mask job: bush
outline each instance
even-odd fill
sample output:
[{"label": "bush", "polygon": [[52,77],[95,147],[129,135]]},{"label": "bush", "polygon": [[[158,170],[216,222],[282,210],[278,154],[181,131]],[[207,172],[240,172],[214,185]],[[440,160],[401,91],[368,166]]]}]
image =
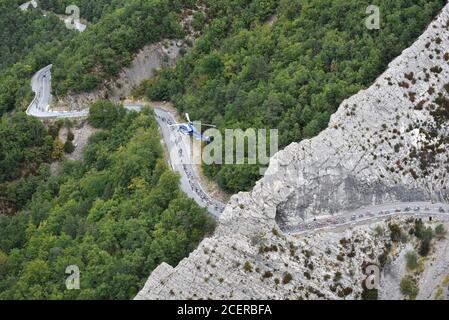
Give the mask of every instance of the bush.
[{"label": "bush", "polygon": [[408,275],[401,280],[400,287],[400,289],[402,294],[409,297],[411,299],[415,299],[419,291],[419,289],[414,278]]},{"label": "bush", "polygon": [[74,153],[73,152],[75,149],[75,147],[72,142],[73,141],[67,140],[65,143],[63,149],[64,147],[64,152],[68,154]]},{"label": "bush", "polygon": [[361,296],[362,300],[378,300],[378,290],[376,289],[367,289],[365,282],[366,281],[362,281],[362,290],[363,288],[362,294]]},{"label": "bush", "polygon": [[247,272],[252,272],[253,269],[251,263],[248,261],[246,261],[244,265],[244,270]]},{"label": "bush", "polygon": [[430,250],[431,246],[431,242],[433,238],[433,230],[429,227],[422,231],[420,235],[421,245],[420,244],[419,254],[422,256],[427,256]]},{"label": "bush", "polygon": [[416,269],[418,266],[418,258],[417,254],[413,251],[411,251],[406,254],[407,268],[411,269],[412,270]]},{"label": "bush", "polygon": [[74,141],[75,136],[74,136],[73,132],[69,130],[67,134],[67,141]]},{"label": "bush", "polygon": [[267,271],[263,274],[263,278],[269,278],[273,276],[273,273],[269,271]]},{"label": "bush", "polygon": [[430,241],[426,240],[424,240],[423,242],[422,240],[419,250],[419,254],[424,257],[427,256],[430,251]]},{"label": "bush", "polygon": [[443,225],[441,224],[439,224],[435,229],[435,234],[439,239],[440,237],[440,239],[444,237],[446,233],[446,231]]},{"label": "bush", "polygon": [[402,237],[402,232],[399,226],[395,224],[389,224],[390,234],[391,240],[394,242],[400,242]]},{"label": "bush", "polygon": [[336,282],[340,281],[342,277],[342,273],[338,271],[335,273],[334,280]]},{"label": "bush", "polygon": [[375,235],[378,237],[383,237],[385,233],[385,231],[383,227],[379,225],[377,226],[376,227],[374,231],[375,231]]},{"label": "bush", "polygon": [[287,284],[291,282],[293,278],[291,274],[287,272],[286,272],[283,277],[283,281],[282,279],[283,284]]}]

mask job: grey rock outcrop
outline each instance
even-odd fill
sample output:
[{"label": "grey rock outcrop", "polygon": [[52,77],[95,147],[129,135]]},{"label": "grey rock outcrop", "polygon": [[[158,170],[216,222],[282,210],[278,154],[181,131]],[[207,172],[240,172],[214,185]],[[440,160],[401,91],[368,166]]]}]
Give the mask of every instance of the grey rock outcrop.
[{"label": "grey rock outcrop", "polygon": [[[448,123],[449,101],[447,97],[449,77],[449,4],[415,43],[389,64],[388,70],[376,80],[373,85],[344,101],[332,117],[328,128],[313,139],[291,144],[272,158],[267,172],[250,193],[240,193],[232,197],[220,219],[216,232],[211,238],[205,239],[193,253],[173,268],[164,264],[155,270],[136,299],[205,298],[255,298],[355,298],[360,296],[359,288],[344,296],[338,293],[361,279],[363,262],[370,261],[383,250],[382,244],[367,234],[359,237],[358,231],[348,236],[357,238],[371,249],[366,253],[357,250],[356,264],[335,259],[335,252],[341,250],[333,234],[319,234],[297,238],[287,232],[320,215],[336,214],[365,206],[400,201],[449,201]],[[343,272],[339,287],[332,291],[332,280],[321,279],[337,268]],[[294,279],[283,284],[286,274],[291,274]],[[321,272],[315,277],[311,269]],[[328,247],[333,254],[326,254]],[[306,250],[314,250],[311,256]],[[311,263],[314,267],[305,267]]]},{"label": "grey rock outcrop", "polygon": [[165,40],[159,43],[150,44],[141,49],[135,56],[130,66],[122,70],[117,78],[111,81],[106,81],[97,89],[91,92],[79,93],[70,93],[63,97],[53,99],[52,110],[82,110],[90,107],[92,103],[100,99],[108,99],[118,101],[125,98],[131,94],[133,89],[140,85],[144,80],[153,77],[158,69],[172,65],[180,55],[181,50],[185,45],[182,40]]}]

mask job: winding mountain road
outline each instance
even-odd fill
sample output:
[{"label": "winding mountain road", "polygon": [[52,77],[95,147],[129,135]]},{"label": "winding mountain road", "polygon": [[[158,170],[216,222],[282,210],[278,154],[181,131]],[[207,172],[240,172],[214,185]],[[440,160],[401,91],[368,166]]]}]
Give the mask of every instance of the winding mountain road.
[{"label": "winding mountain road", "polygon": [[[179,132],[177,127],[171,127],[169,126],[176,123],[175,116],[165,109],[157,108],[153,108],[156,119],[161,129],[163,139],[169,154],[169,162],[173,170],[179,173],[181,177],[180,182],[181,189],[201,207],[207,208],[208,212],[218,219],[225,208],[225,204],[216,199],[203,188],[196,170],[195,165],[192,161],[191,137],[183,135]],[[124,107],[128,110],[138,112],[142,109],[141,105],[124,104]]]},{"label": "winding mountain road", "polygon": [[204,190],[202,186],[194,164],[192,162],[190,137],[180,134],[177,127],[171,127],[169,126],[176,123],[174,115],[167,111],[155,107],[154,112],[162,132],[165,144],[170,154],[170,163],[173,170],[179,172],[181,175],[181,188],[187,195],[195,200],[201,207],[206,207],[211,214],[217,218],[218,218],[225,208],[225,204],[224,204],[213,197]]},{"label": "winding mountain road", "polygon": [[[217,200],[202,187],[199,176],[191,160],[190,143],[190,137],[181,135],[176,128],[168,126],[176,122],[174,116],[169,112],[158,108],[154,108],[155,117],[161,129],[162,135],[170,156],[170,164],[173,170],[179,173],[181,178],[180,183],[181,189],[200,206],[206,208],[211,215],[218,219],[226,205]],[[49,106],[51,101],[51,72],[52,64],[36,72],[31,82],[35,97],[27,109],[26,114],[32,116],[43,119],[48,118],[76,118],[88,116],[89,110],[73,111],[52,111]],[[143,106],[139,105],[124,104],[124,106],[128,111],[140,112]]]},{"label": "winding mountain road", "polygon": [[32,78],[31,83],[32,87],[32,91],[35,93],[35,97],[27,109],[25,114],[32,116],[40,118],[66,118],[87,117],[89,110],[73,111],[54,111],[50,110],[49,106],[52,98],[51,91],[51,71],[52,65],[49,65],[38,71]]},{"label": "winding mountain road", "polygon": [[[158,108],[154,108],[155,117],[161,129],[163,139],[168,150],[172,169],[180,174],[180,181],[181,189],[200,206],[206,208],[215,218],[219,218],[225,207],[223,203],[216,199],[203,188],[198,174],[192,161],[191,138],[180,134],[176,128],[169,125],[176,123],[174,115],[168,111]],[[363,208],[333,216],[325,216],[302,224],[293,230],[286,231],[293,234],[310,232],[320,230],[333,229],[387,218],[392,215],[399,214],[427,214],[449,216],[449,204],[435,204],[424,202],[416,202],[414,203],[398,203],[386,204]],[[88,115],[89,110],[73,111],[52,111],[49,107],[51,100],[51,72],[52,64],[36,72],[32,79],[32,89],[35,93],[35,98],[31,103],[26,112],[28,115],[40,118],[71,118],[84,117]],[[124,104],[125,108],[130,111],[140,112],[142,105]]]}]

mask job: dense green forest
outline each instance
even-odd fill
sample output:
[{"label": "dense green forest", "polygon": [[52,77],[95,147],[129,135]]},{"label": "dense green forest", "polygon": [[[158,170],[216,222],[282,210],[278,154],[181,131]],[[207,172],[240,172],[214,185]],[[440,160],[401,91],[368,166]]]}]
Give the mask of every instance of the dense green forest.
[{"label": "dense green forest", "polygon": [[[31,201],[14,217],[0,216],[0,299],[128,299],[134,297],[152,270],[163,261],[175,265],[192,250],[203,237],[213,229],[214,221],[204,209],[199,208],[193,200],[187,198],[179,189],[179,178],[166,166],[153,113],[149,109],[139,113],[125,113],[123,107],[105,102],[99,102],[93,106],[91,119],[94,124],[103,116],[106,121],[100,121],[104,130],[92,136],[86,149],[84,162],[65,162],[61,175],[49,175],[49,167],[45,164],[40,167],[41,172],[36,182],[30,182],[35,191]],[[70,265],[77,265],[81,272],[80,290],[65,290],[66,267]],[[111,113],[117,116],[111,118]]]},{"label": "dense green forest", "polygon": [[46,18],[36,10],[29,10],[25,12],[18,9],[18,1],[14,0],[2,0],[0,6],[0,116],[5,112],[15,110],[24,110],[27,105],[32,99],[33,95],[30,86],[30,80],[32,76],[38,69],[50,64],[62,47],[64,42],[69,41],[75,34],[69,31],[57,17],[51,15]]},{"label": "dense green forest", "polygon": [[[123,107],[100,101],[92,107],[89,122],[103,130],[91,137],[83,162],[61,162],[65,152],[73,151],[73,145],[63,145],[57,136],[61,126],[71,126],[68,121],[44,122],[27,116],[23,113],[33,96],[30,87],[30,78],[39,69],[53,62],[55,88],[88,89],[85,85],[110,76],[129,61],[133,51],[147,43],[168,36],[181,34],[176,14],[186,1],[69,1],[81,6],[81,15],[92,23],[84,34],[66,29],[63,23],[50,12],[44,18],[40,8],[62,14],[67,1],[40,1],[40,7],[23,12],[18,9],[19,1],[7,0],[1,3],[0,19],[2,43],[0,77],[0,250],[0,299],[75,298],[81,299],[132,298],[141,287],[153,268],[163,261],[175,264],[193,250],[201,239],[214,228],[214,222],[206,212],[179,191],[179,177],[171,172],[164,161],[153,114],[148,110],[138,115],[134,113],[125,114]],[[69,265],[78,265],[81,271],[81,290],[69,291],[65,289],[65,268]],[[50,168],[50,163],[58,159],[63,170],[58,174]],[[91,72],[94,65],[97,73]]]},{"label": "dense green forest", "polygon": [[46,172],[42,171],[41,165],[55,159],[53,152],[55,139],[39,120],[27,116],[23,113],[17,113],[10,117],[4,116],[0,120],[0,214],[8,213],[10,214],[20,209],[31,197],[39,181]]},{"label": "dense green forest", "polygon": [[103,16],[97,23],[71,41],[54,61],[53,77],[54,81],[54,93],[58,95],[65,94],[70,90],[77,92],[88,91],[94,89],[104,80],[118,75],[121,68],[130,64],[134,53],[146,44],[155,42],[165,38],[183,37],[184,33],[179,22],[181,9],[195,1],[189,0],[128,0],[121,8]]},{"label": "dense green forest", "polygon": [[[214,220],[178,189],[179,177],[169,170],[164,160],[156,123],[149,109],[139,114],[126,112],[122,106],[100,101],[91,106],[89,123],[102,130],[90,137],[82,162],[63,161],[64,150],[68,151],[57,138],[63,122],[44,123],[23,113],[33,96],[30,87],[30,78],[39,69],[53,62],[53,90],[57,95],[94,89],[104,80],[116,76],[121,68],[131,62],[133,54],[144,45],[161,39],[182,37],[184,33],[179,23],[182,9],[194,7],[195,0],[39,0],[40,8],[57,13],[64,13],[66,4],[78,4],[82,16],[91,23],[85,33],[67,30],[59,19],[50,12],[45,18],[39,8],[23,12],[18,9],[19,0],[3,0],[0,4],[0,287],[0,299],[85,299],[132,298],[154,268],[163,260],[173,265],[194,249],[199,241],[214,228]],[[444,5],[444,0],[333,0],[203,0],[208,7],[206,15],[197,15],[196,29],[207,27],[192,49],[171,69],[164,69],[155,80],[148,81],[137,92],[152,99],[173,101],[180,112],[190,112],[191,118],[217,124],[219,128],[279,128],[281,146],[313,136],[326,127],[330,116],[342,100],[370,84],[386,67],[389,61],[416,38]],[[258,166],[206,166],[204,171],[230,193],[247,189],[259,178]],[[67,291],[64,286],[65,270],[68,265],[78,265],[81,271],[81,290]],[[364,25],[365,10],[370,3],[381,7],[381,30],[367,30]],[[55,160],[60,160],[61,172],[57,175],[50,165]]]},{"label": "dense green forest", "polygon": [[[184,33],[180,24],[181,9],[191,7],[195,0],[129,0],[125,1],[111,0],[92,1],[84,0],[71,1],[61,0],[39,1],[39,8],[23,12],[18,9],[18,4],[24,1],[6,0],[0,4],[1,47],[0,60],[0,115],[7,111],[24,110],[33,97],[28,83],[32,75],[39,69],[51,63],[53,64],[53,94],[63,95],[70,91],[80,92],[94,89],[105,79],[116,76],[121,68],[128,65],[132,60],[132,55],[146,44],[158,41],[163,38],[183,37]],[[64,13],[66,4],[78,4],[81,16],[93,22],[84,33],[67,30],[63,22],[52,13]],[[52,10],[44,17],[40,9]]]},{"label": "dense green forest", "polygon": [[[247,1],[205,0],[206,5],[210,8],[207,21],[210,25],[191,51],[177,63],[176,68],[164,70],[156,81],[149,81],[141,90],[151,99],[172,101],[180,112],[189,112],[192,118],[215,124],[220,128],[275,128],[279,130],[281,148],[289,143],[314,136],[326,127],[331,115],[343,100],[371,83],[386,68],[388,63],[415,40],[446,3],[441,0],[383,0],[371,1],[349,0],[315,0]],[[249,189],[259,177],[257,168],[253,166],[232,165],[216,166],[205,167],[205,172],[216,179],[223,188],[231,192]],[[381,30],[369,30],[365,27],[366,9],[369,4],[379,5],[381,13]],[[271,27],[268,22],[274,13],[277,17]]]},{"label": "dense green forest", "polygon": [[[24,1],[17,0],[5,0],[0,3],[0,40],[0,116],[4,114],[0,124],[1,139],[0,144],[0,212],[13,212],[19,209],[32,194],[33,187],[26,188],[21,185],[29,180],[35,180],[40,164],[54,160],[52,146],[55,147],[56,135],[50,135],[39,121],[25,118],[25,115],[12,115],[7,113],[24,111],[34,96],[30,87],[30,79],[35,72],[50,63],[54,64],[53,81],[56,94],[59,87],[67,87],[67,83],[73,83],[72,90],[90,88],[90,84],[98,83],[102,77],[108,77],[103,73],[94,75],[88,72],[94,64],[97,70],[103,70],[107,73],[114,73],[130,60],[132,50],[136,50],[147,42],[179,32],[180,29],[170,12],[180,11],[181,6],[190,1],[118,1],[114,0],[92,1],[79,0],[69,2],[80,6],[82,16],[99,23],[89,26],[89,31],[83,34],[66,29],[64,23],[52,13],[63,13],[68,1],[63,0],[39,1],[38,9],[32,8],[26,11],[19,10],[18,5]],[[50,10],[45,17],[41,9]],[[143,30],[150,27],[151,32]]]},{"label": "dense green forest", "polygon": [[42,44],[57,40],[60,41],[68,37],[70,33],[59,20],[53,16],[45,19],[40,12],[33,10],[29,10],[25,12],[18,10],[17,5],[17,1],[13,0],[3,0],[0,4],[0,47],[1,53],[0,68],[0,72],[2,72],[13,64],[21,60],[25,56],[32,51],[42,49]]}]

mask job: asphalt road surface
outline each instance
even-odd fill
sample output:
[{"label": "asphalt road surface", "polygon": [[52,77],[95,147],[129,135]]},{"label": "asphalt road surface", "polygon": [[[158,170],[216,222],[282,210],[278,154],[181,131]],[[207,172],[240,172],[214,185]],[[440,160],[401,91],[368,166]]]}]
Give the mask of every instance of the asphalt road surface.
[{"label": "asphalt road surface", "polygon": [[[207,192],[202,186],[194,164],[192,163],[191,150],[191,137],[181,134],[178,127],[171,127],[169,126],[176,123],[174,116],[169,112],[159,108],[153,108],[156,119],[161,129],[163,139],[169,154],[169,162],[172,169],[180,174],[180,186],[183,192],[189,197],[195,200],[198,205],[207,209],[209,213],[218,219],[225,208],[225,204],[216,199]],[[135,105],[125,105],[125,108],[131,111],[139,112],[143,106]]]},{"label": "asphalt road surface", "polygon": [[84,117],[88,115],[88,110],[76,111],[53,111],[49,109],[49,105],[51,101],[51,72],[52,64],[42,69],[37,72],[33,77],[31,83],[33,92],[35,93],[35,98],[31,103],[26,111],[26,115],[34,116],[40,118],[67,118]]},{"label": "asphalt road surface", "polygon": [[170,156],[170,164],[173,170],[177,172],[181,175],[181,188],[188,196],[196,201],[201,207],[205,207],[214,217],[219,218],[226,205],[214,198],[203,189],[194,164],[192,164],[190,137],[180,133],[178,127],[168,127],[172,124],[176,124],[173,114],[161,109],[155,108],[154,111],[157,121],[161,129],[164,141]]},{"label": "asphalt road surface", "polygon": [[298,227],[287,231],[292,234],[299,234],[313,232],[320,230],[327,230],[336,229],[342,227],[347,227],[380,221],[393,216],[408,216],[414,218],[420,218],[427,219],[434,217],[449,219],[449,204],[425,202],[414,202],[404,203],[398,203],[384,204],[375,206],[363,207],[353,211],[335,215],[322,216],[313,221],[305,222]]}]

